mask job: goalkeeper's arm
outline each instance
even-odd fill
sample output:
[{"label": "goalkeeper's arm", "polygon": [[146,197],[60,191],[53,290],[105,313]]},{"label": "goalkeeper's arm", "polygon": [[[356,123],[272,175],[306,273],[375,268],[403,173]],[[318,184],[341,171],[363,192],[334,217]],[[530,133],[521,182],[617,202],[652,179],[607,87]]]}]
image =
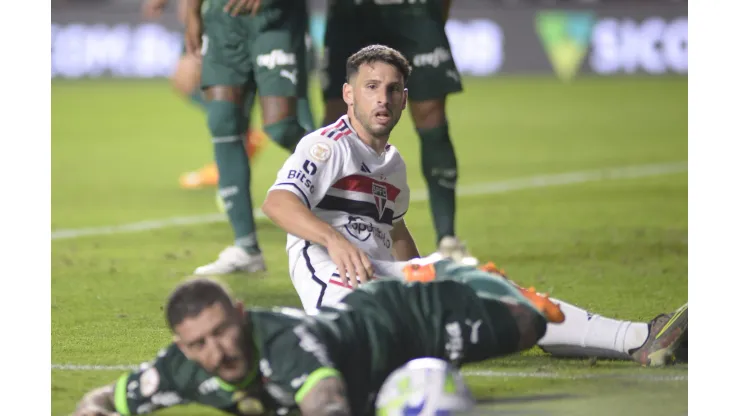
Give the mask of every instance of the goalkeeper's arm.
[{"label": "goalkeeper's arm", "polygon": [[115,383],[97,388],[87,393],[78,404],[73,416],[117,416],[120,414],[116,412],[114,399]]}]

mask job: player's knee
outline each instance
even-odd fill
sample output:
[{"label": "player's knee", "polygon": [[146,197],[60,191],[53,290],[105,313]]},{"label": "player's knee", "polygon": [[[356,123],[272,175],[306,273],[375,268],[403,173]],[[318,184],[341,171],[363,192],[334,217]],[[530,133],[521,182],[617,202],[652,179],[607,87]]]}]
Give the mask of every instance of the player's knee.
[{"label": "player's knee", "polygon": [[306,132],[305,130],[298,121],[297,117],[291,116],[274,123],[264,126],[263,130],[274,142],[290,152],[294,150],[297,144]]},{"label": "player's knee", "polygon": [[423,130],[434,129],[446,125],[446,111],[445,98],[438,99],[410,102],[410,109],[416,130]]},{"label": "player's knee", "polygon": [[239,135],[244,132],[242,109],[237,105],[231,102],[217,100],[219,101],[211,101],[207,104],[208,112],[208,118],[207,122],[210,133],[214,137],[226,137]]}]

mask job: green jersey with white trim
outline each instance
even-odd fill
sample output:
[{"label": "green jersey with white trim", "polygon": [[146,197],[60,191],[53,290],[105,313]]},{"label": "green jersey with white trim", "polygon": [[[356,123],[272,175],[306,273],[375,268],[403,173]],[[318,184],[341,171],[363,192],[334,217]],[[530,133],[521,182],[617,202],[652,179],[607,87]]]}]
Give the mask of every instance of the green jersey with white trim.
[{"label": "green jersey with white trim", "polygon": [[[160,408],[186,403],[199,403],[237,415],[274,414],[285,415],[296,410],[303,397],[322,379],[335,376],[344,381],[352,415],[373,414],[375,395],[392,371],[415,358],[436,357],[458,364],[483,360],[515,351],[518,338],[516,323],[503,303],[479,295],[482,291],[459,281],[441,279],[427,283],[408,283],[392,280],[383,280],[366,284],[351,293],[336,307],[321,307],[317,313],[308,315],[299,309],[277,308],[272,310],[250,309],[245,330],[252,333],[245,338],[254,343],[254,365],[245,381],[237,386],[230,385],[209,374],[194,362],[187,359],[174,343],[163,351],[149,367],[121,376],[115,390],[116,409],[123,415],[147,413]],[[438,268],[438,278],[447,273],[475,276],[491,280],[475,269]]]},{"label": "green jersey with white trim", "polygon": [[121,376],[116,385],[114,394],[116,410],[123,415],[146,414],[162,408],[184,404],[195,403],[216,408],[234,415],[285,414],[294,413],[303,394],[318,380],[330,376],[341,376],[330,357],[326,345],[332,343],[332,339],[326,336],[318,329],[320,317],[307,317],[302,310],[287,308],[277,308],[273,310],[252,309],[248,312],[249,322],[244,329],[251,332],[251,339],[254,344],[255,363],[249,374],[241,384],[231,385],[207,372],[195,362],[188,359],[175,343],[160,352],[154,361],[144,365],[138,370]]}]

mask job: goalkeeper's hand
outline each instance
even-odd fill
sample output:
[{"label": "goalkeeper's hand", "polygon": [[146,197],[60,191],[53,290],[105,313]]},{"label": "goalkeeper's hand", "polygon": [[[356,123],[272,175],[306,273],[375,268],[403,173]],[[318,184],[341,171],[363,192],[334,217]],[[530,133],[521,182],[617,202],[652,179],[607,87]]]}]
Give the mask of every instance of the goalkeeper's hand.
[{"label": "goalkeeper's hand", "polygon": [[94,404],[89,404],[78,407],[75,411],[72,416],[120,416],[120,414],[114,411],[109,410]]}]

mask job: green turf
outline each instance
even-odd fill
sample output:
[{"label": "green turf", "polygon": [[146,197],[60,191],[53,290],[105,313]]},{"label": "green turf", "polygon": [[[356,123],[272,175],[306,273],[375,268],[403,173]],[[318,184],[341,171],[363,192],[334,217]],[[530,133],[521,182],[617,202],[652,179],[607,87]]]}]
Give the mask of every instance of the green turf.
[{"label": "green turf", "polygon": [[[605,315],[640,321],[676,307],[687,300],[687,174],[682,173],[644,178],[612,180],[459,198],[458,230],[478,257],[495,260],[516,280]],[[580,79],[568,85],[549,78],[465,79],[466,93],[449,98],[449,120],[459,159],[461,184],[475,184],[526,176],[687,160],[687,78],[642,78]],[[166,82],[136,81],[56,82],[52,82],[52,230],[105,225],[215,212],[214,190],[184,191],[177,187],[178,174],[209,162],[212,152],[202,113],[195,107],[178,99]],[[169,339],[161,309],[169,289],[198,266],[211,261],[233,238],[226,222],[126,234],[53,241],[52,250],[52,362],[78,364],[128,364],[149,360]],[[580,360],[556,360],[534,351],[475,367],[510,372],[546,372],[574,378],[468,377],[479,397],[500,400],[482,408],[502,414],[681,414],[687,412],[687,366],[664,370],[642,369],[630,363]],[[270,271],[260,276],[225,276],[240,297],[255,305],[299,305],[288,276],[284,233],[263,220],[257,229]],[[52,415],[68,414],[84,391],[118,377],[118,372],[52,370]],[[254,205],[258,207],[287,153],[270,144],[253,166]],[[411,189],[424,189],[419,163],[418,142],[409,119],[405,116],[392,139],[407,160]],[[433,250],[434,236],[426,202],[414,202],[406,219],[423,252]],[[213,414],[197,408],[165,414]],[[682,375],[682,381],[653,380],[658,376]]]}]

